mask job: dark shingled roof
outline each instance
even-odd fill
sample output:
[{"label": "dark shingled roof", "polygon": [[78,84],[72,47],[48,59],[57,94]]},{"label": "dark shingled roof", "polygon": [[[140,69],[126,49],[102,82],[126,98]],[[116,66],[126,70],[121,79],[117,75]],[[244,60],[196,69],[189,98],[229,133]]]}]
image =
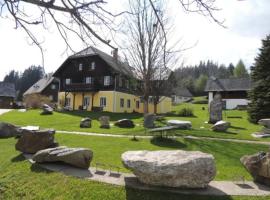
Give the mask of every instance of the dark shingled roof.
[{"label": "dark shingled roof", "polygon": [[173,94],[177,96],[188,97],[193,97],[193,96],[187,88],[181,88],[177,87],[179,88],[174,88],[173,90]]},{"label": "dark shingled roof", "polygon": [[128,76],[133,76],[133,72],[131,67],[128,64],[121,61],[120,60],[120,59],[117,60],[110,55],[92,46],[89,47],[73,55],[68,57],[68,58],[60,67],[55,73],[56,74],[67,60],[70,59],[75,58],[86,57],[94,55],[98,55],[102,59],[110,66],[115,70]]},{"label": "dark shingled roof", "polygon": [[16,97],[16,93],[15,86],[13,83],[0,82],[0,96],[3,97],[11,97],[15,98]]},{"label": "dark shingled roof", "polygon": [[211,91],[246,91],[251,89],[251,80],[248,78],[236,78],[220,79],[210,78],[207,82],[205,89],[206,92]]},{"label": "dark shingled roof", "polygon": [[50,84],[55,80],[57,79],[51,76],[45,76],[45,77],[41,79],[31,86],[23,95],[24,96],[29,94],[40,93]]}]

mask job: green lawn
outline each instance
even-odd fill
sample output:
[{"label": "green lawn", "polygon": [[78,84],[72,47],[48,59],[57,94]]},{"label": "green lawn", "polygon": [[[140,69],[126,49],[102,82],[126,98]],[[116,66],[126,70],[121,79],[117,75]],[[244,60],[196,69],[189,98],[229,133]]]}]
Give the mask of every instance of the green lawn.
[{"label": "green lawn", "polygon": [[[41,110],[30,110],[24,113],[15,110],[0,116],[0,121],[5,121],[20,125],[37,125],[43,128],[53,128],[57,130],[76,131],[118,134],[129,134],[142,135],[146,134],[142,125],[143,123],[143,114],[110,113],[77,111],[71,112],[54,112],[54,114],[48,116],[39,114]],[[250,123],[247,119],[247,112],[245,111],[232,110],[224,111],[224,120],[231,122],[232,127],[226,133],[214,132],[210,130],[211,125],[205,123],[208,119],[208,109],[207,105],[201,104],[196,104],[187,103],[172,107],[174,112],[175,113],[168,114],[165,119],[173,119],[188,120],[192,122],[192,130],[184,130],[175,131],[175,134],[182,135],[189,135],[213,137],[224,138],[230,138],[254,140],[265,140],[270,141],[270,139],[255,139],[249,134],[261,130],[260,126]],[[120,128],[113,126],[109,129],[100,129],[98,118],[102,115],[109,115],[111,119],[111,124],[120,119],[128,118],[133,120],[135,124],[140,125],[133,128]],[[192,108],[194,111],[194,117],[178,117],[176,112],[185,107]],[[83,129],[79,127],[79,123],[82,117],[89,117],[93,119],[92,124],[92,128],[85,128]]]},{"label": "green lawn", "polygon": [[[270,197],[197,197],[190,195],[180,195],[157,192],[142,191],[116,186],[94,182],[66,176],[62,174],[53,172],[49,172],[37,167],[31,166],[29,162],[23,159],[23,157],[19,152],[15,151],[14,147],[16,140],[12,138],[10,139],[0,139],[0,199],[95,199],[99,200],[104,199],[113,200],[118,199],[137,200],[161,200],[170,199],[174,200],[179,199],[183,200],[188,199],[204,200],[208,199],[217,200],[259,200],[265,200]],[[249,180],[251,178],[239,162],[239,158],[243,155],[258,152],[256,151],[267,150],[268,146],[259,145],[212,141],[203,141],[187,139],[179,139],[176,141],[168,141],[162,142],[154,140],[142,139],[136,142],[132,141],[127,138],[118,138],[90,136],[74,135],[56,134],[57,141],[62,145],[66,145],[72,147],[86,147],[91,148],[94,152],[94,159],[91,163],[100,162],[121,166],[121,171],[127,171],[122,166],[120,158],[121,153],[128,150],[139,150],[146,149],[150,150],[165,149],[174,149],[197,150],[214,154],[217,167],[217,173],[216,180],[230,180],[240,176],[245,176]]]}]

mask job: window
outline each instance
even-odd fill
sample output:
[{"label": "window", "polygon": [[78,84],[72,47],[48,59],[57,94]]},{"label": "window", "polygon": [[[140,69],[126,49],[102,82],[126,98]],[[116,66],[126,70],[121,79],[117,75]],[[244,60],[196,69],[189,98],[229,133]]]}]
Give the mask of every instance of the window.
[{"label": "window", "polygon": [[66,79],[65,80],[65,84],[67,85],[71,84],[71,80],[72,79],[68,78]]},{"label": "window", "polygon": [[107,86],[111,85],[111,76],[104,76],[104,86]]},{"label": "window", "polygon": [[52,90],[55,90],[56,89],[56,85],[54,84],[52,84],[51,87]]},{"label": "window", "polygon": [[65,106],[69,107],[71,103],[71,99],[67,97],[65,100]]},{"label": "window", "polygon": [[120,98],[120,107],[123,108],[124,106],[124,99],[122,98]]},{"label": "window", "polygon": [[131,106],[131,100],[129,98],[127,101],[127,108],[130,108]]},{"label": "window", "polygon": [[129,80],[126,80],[126,88],[129,88]]},{"label": "window", "polygon": [[100,107],[106,107],[106,97],[100,97]]},{"label": "window", "polygon": [[81,62],[79,65],[79,71],[82,71],[83,67],[83,64]]},{"label": "window", "polygon": [[123,80],[120,76],[119,78],[119,87],[122,87],[123,85]]},{"label": "window", "polygon": [[140,105],[140,101],[136,101],[136,108],[139,109]]},{"label": "window", "polygon": [[96,66],[95,62],[91,62],[90,70],[94,70]]},{"label": "window", "polygon": [[92,84],[93,82],[93,78],[91,77],[86,77],[85,79],[85,83],[88,84]]},{"label": "window", "polygon": [[87,109],[89,107],[90,103],[90,97],[85,96],[83,100],[83,109]]},{"label": "window", "polygon": [[52,102],[54,100],[53,95],[49,95],[49,98]]}]

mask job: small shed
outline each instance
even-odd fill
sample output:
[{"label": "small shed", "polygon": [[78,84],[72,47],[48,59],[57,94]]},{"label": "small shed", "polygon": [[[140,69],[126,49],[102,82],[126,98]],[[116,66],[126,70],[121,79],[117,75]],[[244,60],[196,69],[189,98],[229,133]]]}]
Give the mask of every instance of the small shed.
[{"label": "small shed", "polygon": [[239,106],[247,106],[249,102],[248,98],[247,100],[248,95],[248,91],[251,89],[252,85],[250,78],[236,78],[220,79],[212,77],[207,81],[205,91],[208,92],[208,103],[210,103],[213,99],[213,98],[216,93],[220,93],[224,102],[226,110],[227,109],[234,109],[238,107]]},{"label": "small shed", "polygon": [[0,82],[0,108],[3,109],[8,109],[13,107],[13,105],[16,95],[15,85],[12,83]]},{"label": "small shed", "polygon": [[174,104],[178,104],[184,102],[190,101],[193,97],[193,96],[190,91],[186,88],[182,88],[178,87],[174,89],[173,90],[172,99],[172,103]]}]

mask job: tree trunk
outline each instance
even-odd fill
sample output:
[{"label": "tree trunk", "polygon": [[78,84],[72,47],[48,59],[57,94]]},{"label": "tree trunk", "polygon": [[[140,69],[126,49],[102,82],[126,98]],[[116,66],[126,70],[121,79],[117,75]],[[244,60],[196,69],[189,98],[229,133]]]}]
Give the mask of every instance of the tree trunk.
[{"label": "tree trunk", "polygon": [[148,112],[148,98],[146,101],[144,98],[144,114],[147,114]]},{"label": "tree trunk", "polygon": [[154,114],[157,114],[157,103],[154,103]]}]

